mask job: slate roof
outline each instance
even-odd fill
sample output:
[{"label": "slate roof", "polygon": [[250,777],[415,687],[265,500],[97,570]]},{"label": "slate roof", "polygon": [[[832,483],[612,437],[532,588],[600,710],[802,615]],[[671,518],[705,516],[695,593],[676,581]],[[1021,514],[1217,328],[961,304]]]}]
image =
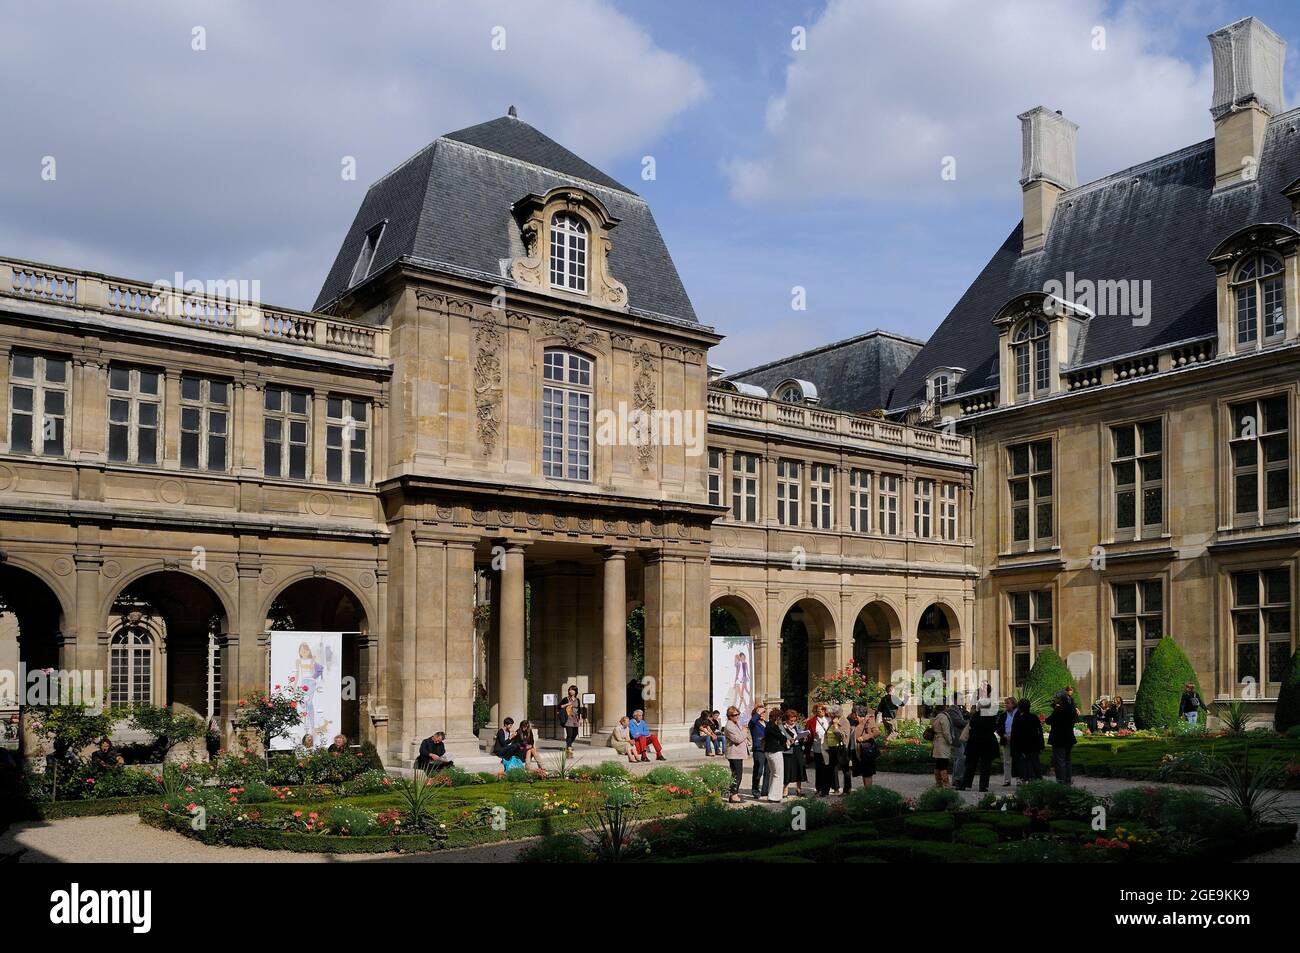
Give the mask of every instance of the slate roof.
[{"label": "slate roof", "polygon": [[847,411],[865,411],[888,406],[891,391],[899,375],[922,348],[922,342],[881,330],[876,330],[732,374],[724,375],[723,379],[758,385],[771,394],[778,384],[790,378],[808,381],[816,385],[821,407]]},{"label": "slate roof", "polygon": [[558,186],[577,185],[597,196],[619,222],[611,231],[610,270],[627,287],[630,311],[696,323],[695,312],[648,206],[642,198],[523,121],[509,115],[444,135],[370,186],[318,295],[314,310],[325,308],[345,291],[366,234],[375,224],[387,220],[370,271],[372,276],[402,258],[511,287],[507,272],[509,261],[525,252],[510,208],[514,202],[532,193],[542,194]]},{"label": "slate roof", "polygon": [[1221,241],[1250,224],[1291,222],[1291,204],[1281,191],[1300,175],[1300,110],[1292,110],[1271,119],[1260,159],[1256,181],[1214,192],[1214,143],[1211,139],[1065,192],[1060,196],[1043,251],[1021,256],[1021,225],[1014,229],[897,382],[889,409],[902,409],[924,400],[925,376],[940,365],[966,368],[956,393],[974,392],[997,386],[997,332],[991,322],[996,311],[1020,293],[1042,290],[1050,279],[1065,282],[1068,271],[1078,280],[1150,280],[1150,324],[1134,327],[1131,317],[1097,316],[1090,319],[1080,355],[1071,366],[1085,366],[1183,341],[1216,335],[1215,270],[1206,260]]}]

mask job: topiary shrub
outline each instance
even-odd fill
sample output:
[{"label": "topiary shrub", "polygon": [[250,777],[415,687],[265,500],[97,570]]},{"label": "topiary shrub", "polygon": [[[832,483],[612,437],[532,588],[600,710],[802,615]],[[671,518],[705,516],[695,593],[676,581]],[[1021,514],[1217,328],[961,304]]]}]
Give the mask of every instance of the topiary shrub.
[{"label": "topiary shrub", "polygon": [[1074,686],[1074,680],[1062,659],[1051,647],[1045,647],[1038,651],[1036,660],[1029,673],[1022,688],[1022,693],[1029,697],[1039,696],[1050,700],[1060,691]]},{"label": "topiary shrub", "polygon": [[1202,699],[1200,686],[1194,669],[1184,652],[1172,637],[1165,636],[1158,643],[1143,671],[1134,705],[1134,718],[1138,729],[1173,728],[1181,721],[1179,710],[1184,684],[1191,682]]},{"label": "topiary shrub", "polygon": [[962,797],[955,789],[943,787],[931,787],[919,796],[916,803],[916,811],[921,812],[936,812],[960,810],[963,805]]},{"label": "topiary shrub", "polygon": [[593,851],[587,841],[579,835],[568,833],[546,836],[539,842],[523,851],[517,859],[522,863],[590,863],[594,858]]},{"label": "topiary shrub", "polygon": [[891,789],[874,785],[854,790],[843,802],[845,813],[854,820],[883,818],[901,815],[906,812],[906,802],[902,795]]},{"label": "topiary shrub", "polygon": [[1291,658],[1283,673],[1275,713],[1275,730],[1290,735],[1292,729],[1300,728],[1300,647]]},{"label": "topiary shrub", "polygon": [[716,793],[728,789],[732,781],[730,769],[718,764],[703,765],[693,772],[699,779],[701,783],[709,792]]},{"label": "topiary shrub", "polygon": [[365,836],[373,833],[379,828],[375,819],[368,811],[344,805],[339,805],[330,809],[326,821],[326,826],[330,833],[338,835],[346,835]]},{"label": "topiary shrub", "polygon": [[691,778],[687,773],[675,767],[660,765],[646,773],[641,780],[652,785],[663,786],[672,785],[678,787],[687,788],[691,786]]}]

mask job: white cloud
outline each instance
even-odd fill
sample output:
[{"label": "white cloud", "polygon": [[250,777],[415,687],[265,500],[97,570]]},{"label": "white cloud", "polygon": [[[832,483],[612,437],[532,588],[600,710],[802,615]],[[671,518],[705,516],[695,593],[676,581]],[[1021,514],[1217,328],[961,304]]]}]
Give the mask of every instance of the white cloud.
[{"label": "white cloud", "polygon": [[[863,3],[858,0],[831,0],[823,15],[809,30],[806,52],[791,52],[783,91],[768,104],[765,140],[754,155],[733,157],[726,164],[734,196],[743,200],[845,198],[882,199],[1003,194],[1017,188],[1020,154],[1019,113],[1039,103],[1058,110],[1080,125],[1078,153],[1081,182],[1211,137],[1209,48],[1191,64],[1161,50],[1175,31],[1167,11],[1136,3],[1115,10],[1100,0],[912,0],[906,3]],[[956,182],[944,182],[939,174],[945,155],[956,158]],[[1105,27],[1105,50],[1093,49],[1094,27]]]},{"label": "white cloud", "polygon": [[[440,134],[500,116],[515,103],[522,118],[597,165],[616,157],[641,155],[681,113],[708,93],[697,66],[663,49],[607,0],[548,0],[543,5],[484,0],[471,4],[422,0],[366,4],[348,0],[288,0],[271,4],[240,0],[178,4],[156,0],[123,7],[93,2],[26,5],[0,29],[0,81],[11,113],[0,140],[0,206],[6,210],[0,253],[154,280],[181,270],[192,276],[258,279],[268,302],[309,306],[368,184]],[[57,158],[57,180],[41,181],[41,157]],[[356,157],[357,181],[341,179],[342,157]],[[206,51],[190,48],[193,28],[206,30]],[[504,27],[505,50],[492,49],[493,27]]]}]

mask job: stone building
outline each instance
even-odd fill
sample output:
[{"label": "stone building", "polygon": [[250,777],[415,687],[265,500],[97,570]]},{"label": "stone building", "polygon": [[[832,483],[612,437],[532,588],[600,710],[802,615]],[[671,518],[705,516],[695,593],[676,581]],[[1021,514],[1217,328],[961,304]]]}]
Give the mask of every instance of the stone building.
[{"label": "stone building", "polygon": [[[375,742],[390,763],[410,762],[422,737],[443,729],[453,753],[473,753],[475,694],[485,688],[492,717],[544,717],[544,698],[571,683],[597,696],[592,725],[607,730],[627,708],[629,612],[644,614],[644,708],[662,738],[683,739],[695,714],[710,703],[710,613],[721,608],[754,640],[757,695],[805,707],[813,681],[857,653],[873,672],[969,658],[975,617],[969,438],[770,398],[757,388],[710,381],[707,353],[721,336],[698,320],[644,200],[511,115],[441,137],[370,187],[310,312],[266,306],[230,287],[171,287],[13,259],[0,262],[0,663],[105,673],[109,703],[183,704],[225,728],[241,697],[268,687],[267,643],[273,629],[344,631],[344,733]],[[871,370],[879,388],[897,376],[898,361]]]},{"label": "stone building", "polygon": [[[1018,684],[1042,647],[1051,645],[1070,662],[1086,697],[1135,693],[1148,654],[1161,635],[1172,635],[1189,655],[1208,696],[1252,700],[1268,715],[1281,671],[1295,649],[1300,507],[1296,438],[1300,343],[1300,111],[1284,109],[1282,76],[1285,42],[1257,19],[1245,18],[1209,36],[1214,65],[1213,138],[1088,183],[1076,182],[1076,125],[1042,106],[1021,115],[1023,218],[892,387],[890,418],[972,435],[977,449],[973,534],[978,568],[975,665],[1004,672],[1003,684]],[[841,410],[877,407],[877,393],[841,394]]]}]

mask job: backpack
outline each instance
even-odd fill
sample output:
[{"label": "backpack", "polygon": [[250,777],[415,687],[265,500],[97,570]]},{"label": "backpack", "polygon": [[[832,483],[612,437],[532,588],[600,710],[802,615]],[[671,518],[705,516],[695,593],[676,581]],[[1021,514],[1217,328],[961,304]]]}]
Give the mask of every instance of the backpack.
[{"label": "backpack", "polygon": [[823,738],[823,747],[827,748],[838,747],[842,743],[838,732],[833,728],[828,727]]},{"label": "backpack", "polygon": [[928,742],[933,742],[936,736],[935,730],[931,722],[924,730],[922,734],[922,739]]}]

